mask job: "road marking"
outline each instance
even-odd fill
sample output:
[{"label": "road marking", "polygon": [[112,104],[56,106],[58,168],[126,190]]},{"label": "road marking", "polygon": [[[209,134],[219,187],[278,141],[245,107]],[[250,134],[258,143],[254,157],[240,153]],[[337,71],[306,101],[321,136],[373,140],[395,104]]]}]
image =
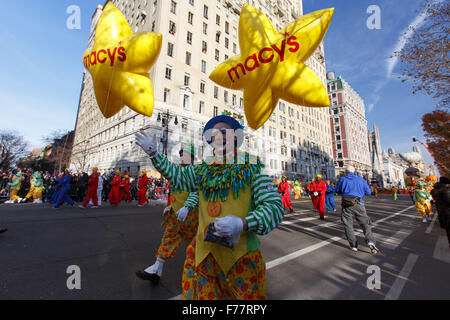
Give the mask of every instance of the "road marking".
[{"label": "road marking", "polygon": [[[267,270],[284,263],[297,258],[303,255],[311,252],[329,244],[343,239],[342,236],[337,236],[332,238],[331,238],[310,246],[291,253],[289,254],[273,260],[265,264]],[[391,215],[376,221],[371,225],[373,226],[398,215],[408,210],[414,206],[410,206],[402,210]],[[355,233],[355,235],[361,235],[362,231]],[[332,224],[338,224],[337,222]],[[306,229],[311,229],[310,227]]]},{"label": "road marking", "polygon": [[437,241],[433,255],[434,258],[438,260],[443,261],[450,264],[450,254],[448,241],[447,236],[440,236]]},{"label": "road marking", "polygon": [[409,255],[405,264],[399,275],[397,277],[394,283],[385,297],[385,300],[398,300],[399,297],[407,281],[409,280],[408,277],[417,261],[418,257],[418,255],[413,254],[409,254]]},{"label": "road marking", "polygon": [[[302,249],[296,251],[289,254],[270,261],[266,263],[266,270],[269,270],[275,267],[287,262],[295,259],[301,256],[316,250],[329,244],[341,240],[345,239],[341,236],[335,236],[335,237],[322,241],[318,243]],[[372,222],[372,226],[396,216],[410,209],[415,206],[410,206],[402,210],[392,214],[373,223]],[[324,227],[328,225],[336,225],[341,222],[336,223],[328,223],[320,225],[313,227],[303,229],[306,230],[316,230],[316,227]],[[179,295],[168,300],[177,300],[178,297],[182,297]],[[362,231],[355,233],[355,236],[363,233]]]},{"label": "road marking", "polygon": [[286,221],[281,222],[281,225],[287,225],[294,224],[298,222],[303,222],[315,220],[319,220],[318,219],[317,217],[306,217],[308,218],[303,218],[294,220]]},{"label": "road marking", "polygon": [[430,224],[426,230],[425,232],[426,234],[430,234],[434,225],[437,215],[436,213],[435,213],[433,218]]},{"label": "road marking", "polygon": [[378,240],[383,244],[383,246],[391,250],[395,250],[412,232],[411,230],[409,231],[399,231],[395,233],[392,237],[382,240]]}]

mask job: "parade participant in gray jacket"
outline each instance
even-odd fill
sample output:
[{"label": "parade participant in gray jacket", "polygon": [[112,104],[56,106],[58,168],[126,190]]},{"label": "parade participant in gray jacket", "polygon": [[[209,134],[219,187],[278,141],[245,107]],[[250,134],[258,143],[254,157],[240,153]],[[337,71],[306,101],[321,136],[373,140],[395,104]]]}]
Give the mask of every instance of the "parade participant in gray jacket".
[{"label": "parade participant in gray jacket", "polygon": [[353,217],[359,223],[363,230],[366,242],[372,253],[376,253],[379,251],[375,244],[375,240],[371,231],[370,223],[370,219],[367,215],[364,205],[364,201],[363,199],[365,195],[370,195],[371,191],[365,180],[357,175],[353,166],[346,166],[346,175],[339,179],[337,186],[337,193],[342,194],[342,214],[341,218],[344,225],[345,234],[352,250],[357,252],[357,241],[354,233],[353,224]]}]

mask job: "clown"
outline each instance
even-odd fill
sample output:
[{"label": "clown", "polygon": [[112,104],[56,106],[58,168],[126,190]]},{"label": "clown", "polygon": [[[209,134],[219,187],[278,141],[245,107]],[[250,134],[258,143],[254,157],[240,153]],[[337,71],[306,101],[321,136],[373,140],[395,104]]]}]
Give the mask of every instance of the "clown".
[{"label": "clown", "polygon": [[22,175],[21,171],[17,172],[17,170],[13,170],[13,176],[10,183],[10,200],[5,202],[6,203],[12,203],[21,202],[22,198],[21,199],[18,195],[21,185]]},{"label": "clown", "polygon": [[108,196],[109,200],[111,204],[117,207],[121,199],[120,198],[120,187],[121,181],[120,172],[121,171],[117,170],[115,172],[116,176],[114,178],[110,183],[111,187],[111,190]]},{"label": "clown", "polygon": [[138,182],[138,207],[143,207],[149,201],[146,195],[147,192],[149,179],[148,180],[147,171],[145,170],[142,171],[142,175],[140,178]]},{"label": "clown", "polygon": [[290,199],[290,187],[288,182],[287,181],[287,177],[285,176],[283,176],[280,184],[278,187],[278,191],[281,195],[282,203],[285,209],[291,210],[290,211],[290,213],[294,213],[293,208]]},{"label": "clown", "polygon": [[325,199],[327,187],[326,182],[322,181],[322,177],[319,173],[316,177],[316,181],[315,181],[311,184],[310,191],[312,193],[311,197],[315,208],[318,210],[320,219],[324,220],[325,203]]},{"label": "clown", "polygon": [[91,176],[88,181],[88,189],[87,194],[84,201],[82,205],[78,206],[81,208],[85,209],[92,198],[93,205],[92,207],[93,209],[98,208],[98,193],[99,177],[98,168],[94,166],[93,171],[93,172]]},{"label": "clown", "polygon": [[59,190],[56,197],[54,209],[59,209],[60,206],[63,200],[67,202],[68,204],[72,206],[74,205],[74,201],[72,200],[68,194],[70,187],[71,180],[72,178],[70,174],[71,170],[70,169],[66,169],[62,178],[55,177],[55,181],[57,181],[56,190]]},{"label": "clown", "polygon": [[136,141],[151,158],[154,167],[164,175],[175,189],[191,192],[199,191],[199,225],[195,239],[188,246],[182,281],[182,299],[268,299],[265,292],[266,284],[266,266],[260,251],[257,235],[265,235],[277,227],[282,220],[284,211],[280,196],[269,177],[263,173],[263,164],[257,159],[250,161],[250,156],[238,154],[237,148],[243,143],[243,129],[239,122],[229,116],[221,115],[210,120],[205,126],[204,137],[214,150],[214,161],[204,161],[200,164],[183,167],[177,166],[169,162],[166,157],[157,152],[156,138],[151,138],[145,133],[136,133]]},{"label": "clown", "polygon": [[[196,235],[198,226],[198,204],[199,196],[198,192],[187,192],[170,187],[170,194],[168,204],[169,206],[164,210],[163,215],[165,218],[162,224],[165,228],[164,234],[156,256],[156,260],[154,264],[143,271],[136,272],[136,275],[143,280],[149,280],[154,284],[158,284],[160,277],[162,276],[164,263],[170,258],[174,257],[179,246],[180,246],[182,239],[188,246]],[[180,149],[181,167],[185,167],[194,162],[194,153],[193,148]]]},{"label": "clown", "polygon": [[132,197],[130,191],[130,180],[128,175],[126,174],[125,173],[124,179],[121,181],[120,186],[121,194],[120,198],[126,202],[128,201],[130,204],[132,201]]},{"label": "clown", "polygon": [[423,218],[422,222],[425,223],[432,220],[431,216],[433,213],[431,206],[432,197],[430,193],[426,188],[427,185],[425,181],[421,180],[418,181],[416,190],[414,192],[413,199],[415,203],[416,208],[418,212]]},{"label": "clown", "polygon": [[26,197],[25,196],[25,200],[27,200],[32,197],[33,197],[33,203],[42,203],[42,194],[44,189],[43,180],[39,172],[34,172],[30,183],[31,185],[30,189]]}]

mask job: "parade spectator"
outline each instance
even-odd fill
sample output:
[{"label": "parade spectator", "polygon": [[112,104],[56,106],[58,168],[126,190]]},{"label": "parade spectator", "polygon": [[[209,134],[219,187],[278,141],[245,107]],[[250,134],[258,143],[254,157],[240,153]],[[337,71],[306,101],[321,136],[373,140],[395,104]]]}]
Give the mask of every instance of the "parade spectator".
[{"label": "parade spectator", "polygon": [[354,232],[353,225],[353,218],[355,218],[362,228],[364,233],[365,240],[372,253],[375,253],[379,251],[376,245],[374,237],[371,231],[370,223],[370,219],[367,215],[364,205],[364,195],[371,195],[371,190],[365,180],[357,175],[356,175],[354,166],[347,166],[345,170],[346,175],[339,179],[336,190],[338,194],[342,194],[342,214],[341,218],[344,225],[345,234],[350,246],[353,251],[358,251],[357,247],[358,245]]},{"label": "parade spectator", "polygon": [[441,228],[446,230],[449,246],[450,248],[450,179],[446,177],[440,177],[440,180],[434,185],[434,189],[431,192],[432,196],[435,201],[435,203],[438,215],[439,223]]}]

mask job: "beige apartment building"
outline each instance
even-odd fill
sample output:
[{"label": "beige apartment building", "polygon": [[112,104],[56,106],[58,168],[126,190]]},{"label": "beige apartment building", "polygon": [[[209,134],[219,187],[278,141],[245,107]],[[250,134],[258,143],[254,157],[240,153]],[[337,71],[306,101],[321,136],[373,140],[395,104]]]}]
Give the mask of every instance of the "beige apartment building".
[{"label": "beige apartment building", "polygon": [[368,129],[365,114],[365,106],[364,101],[352,87],[341,77],[336,77],[333,72],[329,72],[327,76],[328,82],[328,91],[331,104],[330,111],[330,118],[331,134],[333,142],[333,154],[336,165],[336,175],[343,174],[347,165],[354,166],[357,172],[369,182],[372,177],[372,163],[370,159]]},{"label": "beige apartment building", "polygon": [[[187,143],[193,143],[197,146],[196,155],[199,160],[206,151],[201,143],[203,127],[211,117],[227,112],[240,117],[244,116],[243,103],[243,93],[218,86],[209,79],[209,74],[221,63],[229,58],[239,54],[238,28],[240,11],[244,2],[252,5],[267,15],[278,31],[303,14],[302,1],[280,0],[276,1],[202,0],[112,0],[114,4],[123,12],[134,32],[151,31],[163,34],[163,43],[160,56],[150,72],[155,98],[154,114],[151,118],[140,115],[126,107],[111,119],[105,119],[100,112],[96,102],[90,74],[85,70],[80,98],[71,166],[76,171],[87,171],[97,165],[102,173],[117,169],[126,170],[132,174],[144,169],[152,171],[151,163],[134,141],[134,133],[143,130],[158,137],[161,152],[166,152],[171,160],[176,160],[180,148]],[[329,115],[329,108],[309,108],[291,104],[280,100],[278,107],[266,124],[257,131],[248,128],[244,117],[240,120],[245,128],[246,146],[250,153],[260,156],[266,167],[268,174],[278,177],[285,174],[290,178],[309,179],[320,173],[331,179],[335,177]],[[326,85],[325,52],[322,44],[306,63]],[[99,5],[93,16],[89,46],[94,44],[96,25],[104,7]]]}]

